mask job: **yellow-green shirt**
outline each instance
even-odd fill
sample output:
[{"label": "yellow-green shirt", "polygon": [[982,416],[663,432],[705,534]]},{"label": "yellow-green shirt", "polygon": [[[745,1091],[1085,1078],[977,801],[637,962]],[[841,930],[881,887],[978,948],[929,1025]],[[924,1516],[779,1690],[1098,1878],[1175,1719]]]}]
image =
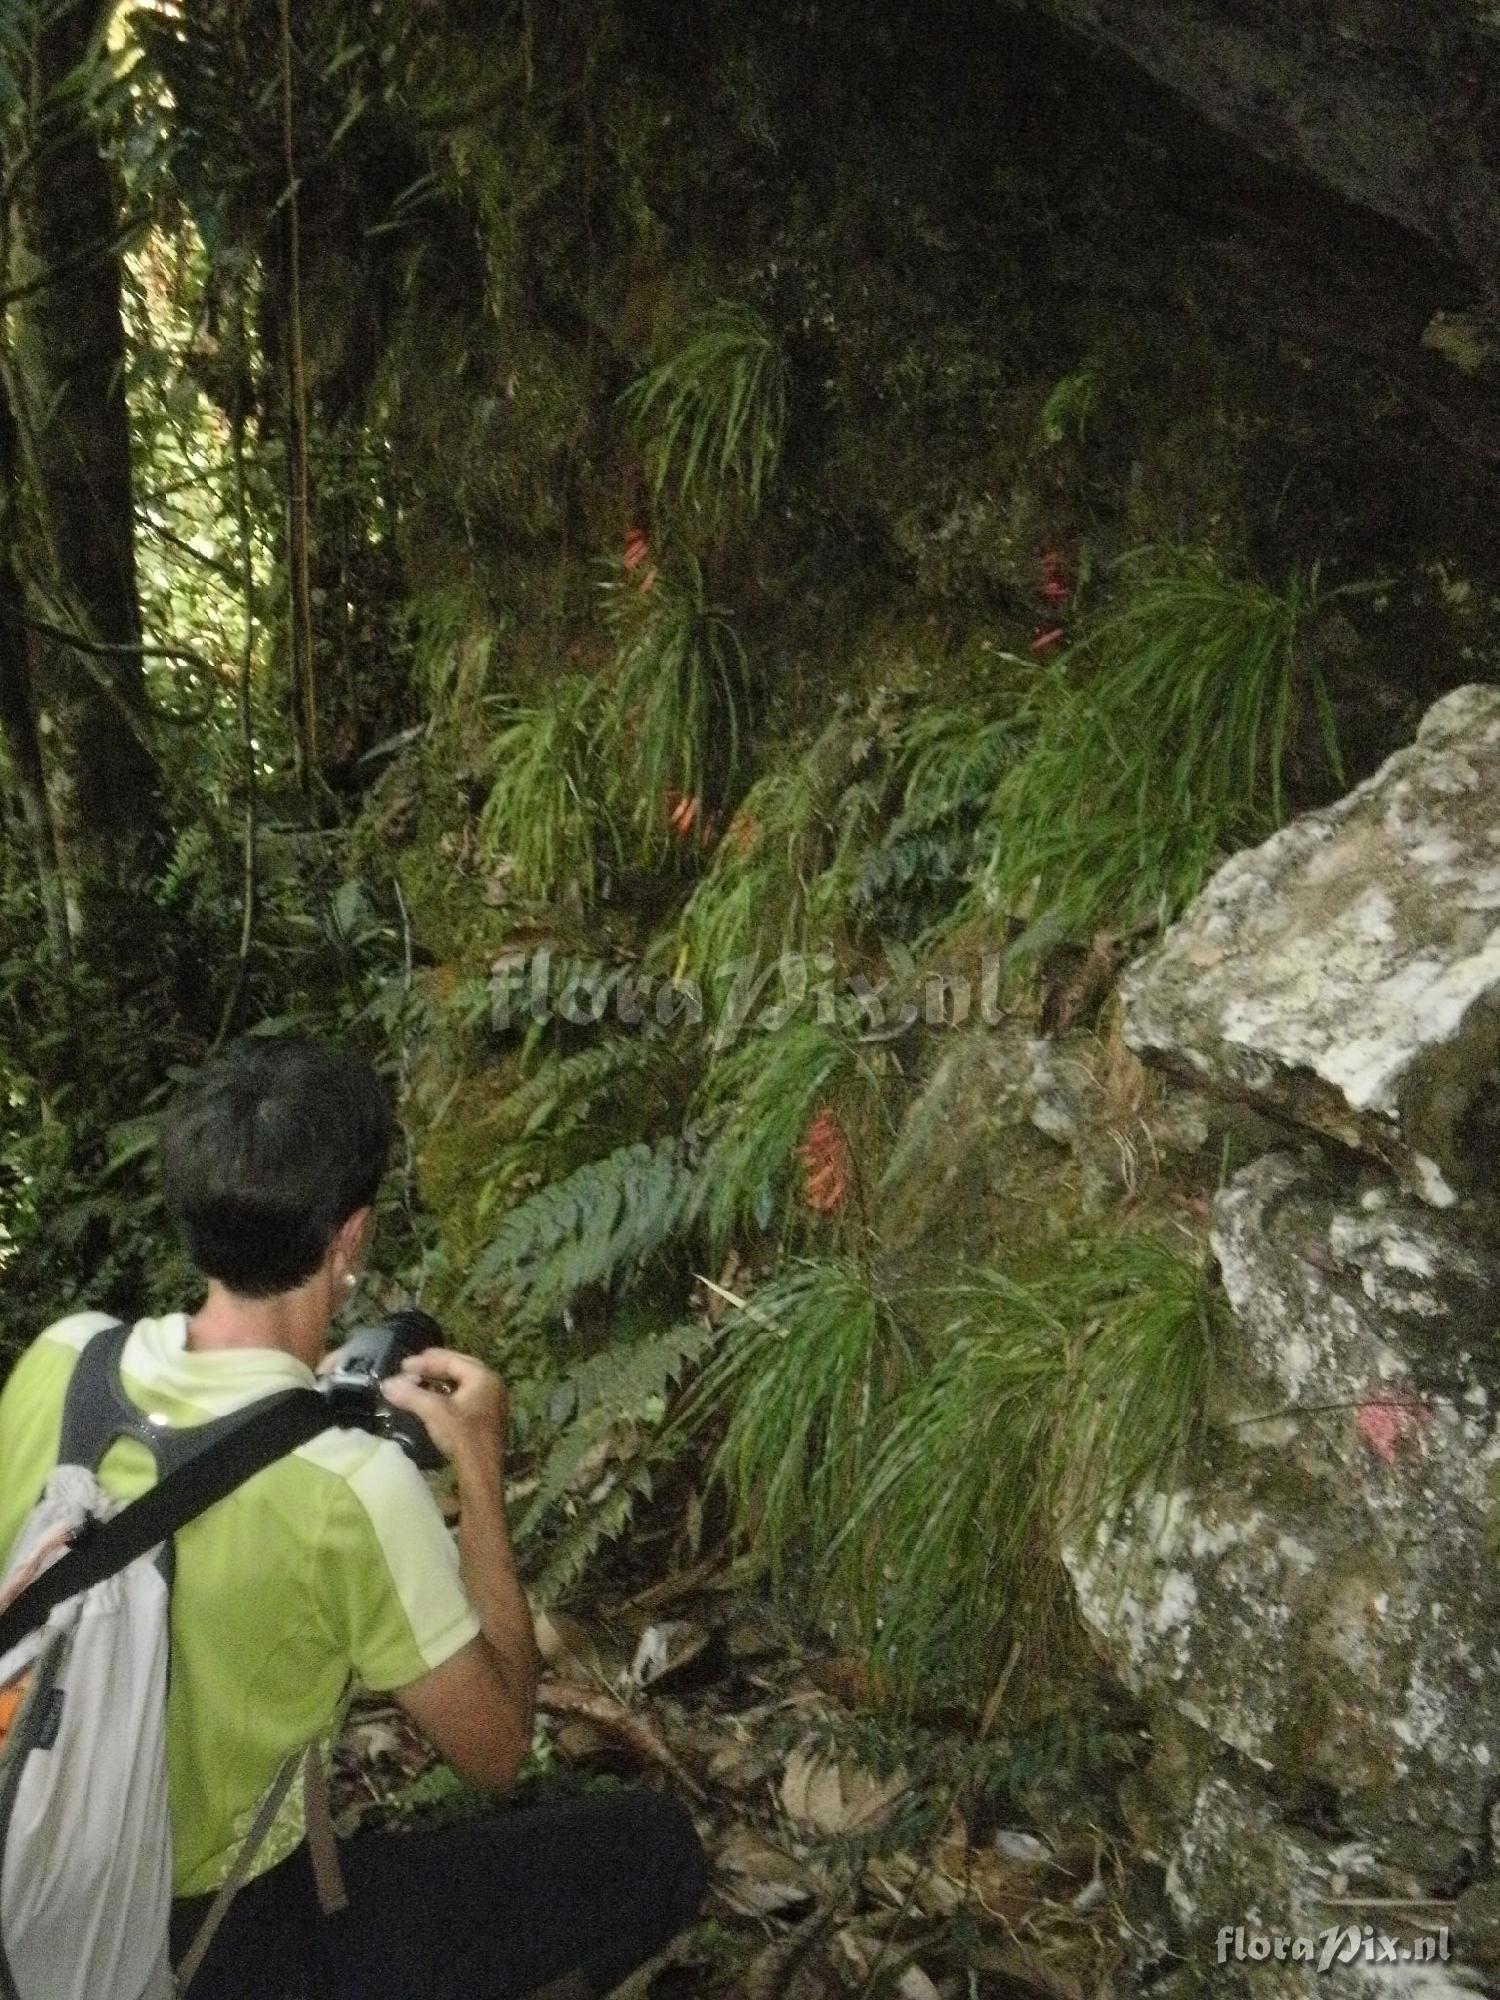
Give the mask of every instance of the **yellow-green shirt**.
[{"label": "yellow-green shirt", "polygon": [[[335,1732],[355,1681],[376,1692],[400,1688],[441,1664],[479,1632],[479,1621],[460,1580],[454,1544],[425,1481],[397,1445],[351,1429],[328,1431],[259,1474],[176,1536],[166,1752],[176,1895],[197,1895],[218,1887],[276,1771],[295,1748]],[[127,1394],[147,1413],[176,1427],[223,1416],[269,1394],[315,1380],[303,1363],[277,1349],[188,1350],[185,1314],[138,1321],[122,1353],[121,1372]],[[80,1312],[49,1327],[22,1356],[0,1395],[0,1566],[56,1462],[65,1391],[83,1344],[110,1319]],[[110,1493],[129,1500],[154,1482],[147,1448],[128,1438],[110,1448],[99,1476]],[[302,1837],[300,1787],[296,1786],[254,1866],[259,1873],[290,1853]]]}]

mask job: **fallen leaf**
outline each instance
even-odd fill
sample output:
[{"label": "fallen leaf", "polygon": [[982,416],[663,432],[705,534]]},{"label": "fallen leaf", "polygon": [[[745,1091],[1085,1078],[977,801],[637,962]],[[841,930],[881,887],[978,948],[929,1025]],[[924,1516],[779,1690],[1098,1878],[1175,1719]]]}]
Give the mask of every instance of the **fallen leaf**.
[{"label": "fallen leaf", "polygon": [[715,1858],[719,1895],[744,1914],[755,1916],[779,1914],[807,1905],[813,1898],[812,1890],[795,1859],[746,1826],[739,1823],[731,1827]]},{"label": "fallen leaf", "polygon": [[643,1688],[677,1673],[702,1655],[708,1643],[710,1633],[702,1627],[686,1620],[671,1620],[649,1626],[641,1635],[626,1678],[633,1687]]},{"label": "fallen leaf", "polygon": [[659,1764],[700,1803],[706,1798],[702,1787],[674,1754],[660,1734],[647,1720],[635,1715],[609,1694],[546,1674],[538,1682],[535,1705],[546,1714],[584,1719],[618,1740],[646,1760]]},{"label": "fallen leaf", "polygon": [[905,1772],[898,1772],[882,1781],[851,1759],[834,1759],[799,1745],[788,1758],[780,1787],[781,1804],[792,1821],[822,1836],[838,1835],[880,1824],[909,1785]]},{"label": "fallen leaf", "polygon": [[538,1651],[546,1665],[576,1680],[598,1679],[605,1682],[611,1677],[598,1641],[582,1621],[564,1612],[542,1610],[535,1615],[534,1628]]}]

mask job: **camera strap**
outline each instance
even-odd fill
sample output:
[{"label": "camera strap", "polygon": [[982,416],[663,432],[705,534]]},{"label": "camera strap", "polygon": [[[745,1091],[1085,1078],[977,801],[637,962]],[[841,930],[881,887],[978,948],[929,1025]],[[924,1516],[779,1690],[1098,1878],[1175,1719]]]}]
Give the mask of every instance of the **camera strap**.
[{"label": "camera strap", "polygon": [[[0,1658],[42,1626],[57,1606],[127,1567],[131,1562],[162,1544],[257,1473],[341,1420],[326,1396],[313,1389],[291,1389],[256,1402],[226,1428],[215,1421],[212,1436],[196,1452],[165,1470],[150,1489],[107,1520],[87,1522],[66,1553],[40,1573],[0,1614]],[[174,1431],[174,1440],[192,1437],[190,1429]]]}]

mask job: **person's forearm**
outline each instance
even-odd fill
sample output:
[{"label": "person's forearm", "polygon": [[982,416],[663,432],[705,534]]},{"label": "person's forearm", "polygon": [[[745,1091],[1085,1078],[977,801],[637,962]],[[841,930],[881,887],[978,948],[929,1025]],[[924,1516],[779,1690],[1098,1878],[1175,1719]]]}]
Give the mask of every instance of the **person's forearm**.
[{"label": "person's forearm", "polygon": [[515,1690],[520,1725],[529,1745],[537,1671],[533,1619],[518,1577],[504,1506],[503,1479],[499,1460],[489,1464],[477,1456],[456,1462],[460,1511],[458,1541],[461,1577],[480,1618],[482,1634],[495,1655],[508,1688]]}]

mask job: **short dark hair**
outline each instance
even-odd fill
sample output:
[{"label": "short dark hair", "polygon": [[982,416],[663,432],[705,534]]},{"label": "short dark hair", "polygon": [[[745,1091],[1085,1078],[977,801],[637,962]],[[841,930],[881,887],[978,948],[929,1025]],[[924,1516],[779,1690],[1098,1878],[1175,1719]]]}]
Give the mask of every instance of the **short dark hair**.
[{"label": "short dark hair", "polygon": [[201,1069],[181,1090],[166,1112],[160,1142],[166,1202],[198,1270],[242,1297],[262,1298],[293,1289],[315,1273],[335,1232],[354,1211],[373,1202],[388,1161],[393,1124],[386,1089],[370,1064],[354,1054],[307,1039],[244,1039]]}]

